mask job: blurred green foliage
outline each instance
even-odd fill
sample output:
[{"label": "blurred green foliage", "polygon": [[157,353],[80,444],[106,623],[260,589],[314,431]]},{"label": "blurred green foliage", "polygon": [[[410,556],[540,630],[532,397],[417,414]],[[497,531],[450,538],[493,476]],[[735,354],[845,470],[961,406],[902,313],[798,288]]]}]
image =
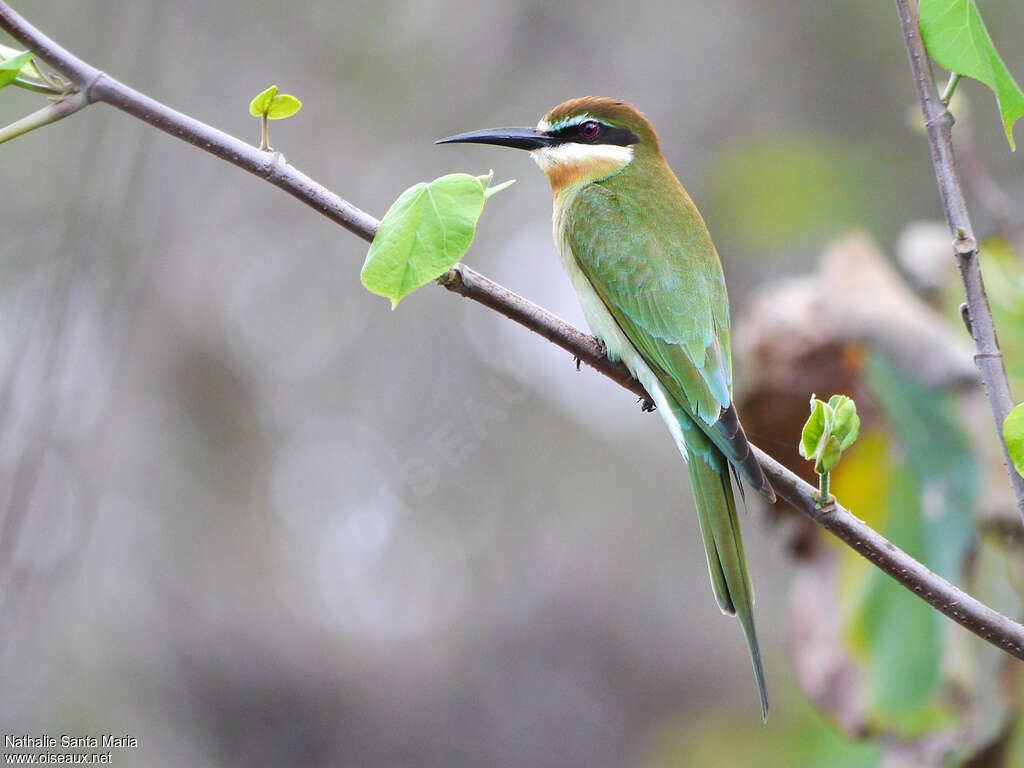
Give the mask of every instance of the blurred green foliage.
[{"label": "blurred green foliage", "polygon": [[[973,512],[979,493],[979,468],[966,435],[957,420],[951,395],[927,388],[883,357],[873,355],[867,369],[868,384],[884,422],[857,448],[835,473],[836,493],[882,534],[945,578],[960,584],[963,559],[974,535]],[[940,686],[944,631],[949,622],[916,596],[849,550],[840,552],[843,574],[839,592],[845,618],[845,635],[854,659],[862,669],[862,687],[869,723],[910,738],[954,721],[950,704],[935,696]]]},{"label": "blurred green foliage", "polygon": [[806,247],[833,236],[835,232],[855,226],[868,226],[874,233],[894,232],[905,221],[906,210],[895,210],[890,196],[898,194],[900,174],[905,170],[907,159],[883,144],[868,145],[839,137],[761,136],[747,136],[715,151],[708,172],[710,182],[706,204],[715,221],[728,222],[728,233],[740,248],[758,253],[781,248]]},{"label": "blurred green foliage", "polygon": [[874,744],[855,741],[844,734],[794,690],[784,693],[785,702],[764,728],[746,732],[737,738],[737,714],[732,712],[715,712],[697,713],[666,725],[654,738],[643,768],[720,768],[724,766],[759,766],[764,765],[806,768],[873,768],[879,764],[882,751]]},{"label": "blurred green foliage", "polygon": [[[980,242],[981,263],[985,278],[986,289],[997,331],[1012,392],[1024,392],[1024,272],[1021,268],[1021,258],[1003,237],[993,236]],[[958,285],[951,285],[946,296],[946,303],[950,317],[959,316],[959,307],[963,299]]]}]

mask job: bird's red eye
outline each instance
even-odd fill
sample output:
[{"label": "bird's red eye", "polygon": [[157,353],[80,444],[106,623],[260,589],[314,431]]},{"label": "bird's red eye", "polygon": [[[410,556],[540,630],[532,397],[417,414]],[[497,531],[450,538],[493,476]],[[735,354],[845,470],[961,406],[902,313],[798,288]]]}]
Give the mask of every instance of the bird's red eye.
[{"label": "bird's red eye", "polygon": [[579,128],[581,135],[587,138],[592,138],[597,135],[599,129],[599,125],[596,121],[590,120],[582,123]]}]

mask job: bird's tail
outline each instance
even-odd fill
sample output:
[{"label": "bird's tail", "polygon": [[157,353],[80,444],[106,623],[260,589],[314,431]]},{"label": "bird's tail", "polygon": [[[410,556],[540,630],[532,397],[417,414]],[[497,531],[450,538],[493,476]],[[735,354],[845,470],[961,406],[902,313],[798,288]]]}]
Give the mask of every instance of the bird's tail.
[{"label": "bird's tail", "polygon": [[688,455],[688,466],[714,594],[723,612],[738,617],[746,637],[759,692],[763,720],[767,719],[768,703],[763,668],[754,623],[753,607],[754,596],[748,572],[733,490],[729,475],[729,461],[696,424],[684,422],[682,431]]},{"label": "bird's tail", "polygon": [[716,422],[709,428],[705,428],[705,432],[712,441],[729,459],[742,477],[759,493],[772,503],[776,501],[775,492],[765,475],[754,453],[739,421],[734,404],[730,403],[727,407],[722,409]]}]

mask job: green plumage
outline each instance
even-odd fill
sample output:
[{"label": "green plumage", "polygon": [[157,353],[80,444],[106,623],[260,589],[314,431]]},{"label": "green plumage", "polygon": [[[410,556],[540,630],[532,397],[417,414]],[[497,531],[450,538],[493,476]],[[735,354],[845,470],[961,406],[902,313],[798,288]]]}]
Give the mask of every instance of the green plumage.
[{"label": "green plumage", "polygon": [[730,475],[729,458],[757,490],[772,492],[752,454],[732,407],[731,345],[727,292],[720,262],[700,214],[659,154],[645,157],[642,144],[635,159],[620,172],[564,192],[563,238],[578,266],[618,325],[665,390],[682,438],[680,449],[688,459],[689,472],[715,596],[722,610],[738,616],[747,639],[765,718],[769,709],[753,615],[753,592],[748,574]]}]

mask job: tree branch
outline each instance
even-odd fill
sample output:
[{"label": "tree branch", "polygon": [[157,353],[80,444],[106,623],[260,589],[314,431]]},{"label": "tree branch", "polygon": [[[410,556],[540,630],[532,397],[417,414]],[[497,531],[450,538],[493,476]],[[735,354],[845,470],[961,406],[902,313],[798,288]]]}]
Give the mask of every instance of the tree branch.
[{"label": "tree branch", "polygon": [[[0,0],[0,26],[52,67],[71,78],[91,102],[106,102],[152,125],[269,181],[365,240],[372,241],[380,222],[287,164],[279,153],[269,154],[153,100],[84,63],[42,34]],[[1024,627],[971,597],[912,558],[836,503],[820,508],[815,501],[816,489],[755,447],[759,462],[781,497],[945,615],[988,642],[1024,661]],[[593,337],[573,327],[551,313],[461,264],[440,278],[441,286],[495,310],[548,339],[638,396],[648,400],[648,395],[623,364],[608,361],[601,344]]]},{"label": "tree branch", "polygon": [[969,316],[969,327],[976,346],[975,362],[979,370],[995,423],[996,431],[1020,516],[1024,522],[1024,478],[1016,470],[1009,456],[1003,436],[1003,423],[1014,406],[978,259],[978,248],[971,225],[954,156],[951,132],[953,117],[939,97],[926,50],[920,32],[917,3],[912,0],[895,0],[905,44],[925,123],[934,168],[948,226],[954,239],[953,248],[966,297]]}]

